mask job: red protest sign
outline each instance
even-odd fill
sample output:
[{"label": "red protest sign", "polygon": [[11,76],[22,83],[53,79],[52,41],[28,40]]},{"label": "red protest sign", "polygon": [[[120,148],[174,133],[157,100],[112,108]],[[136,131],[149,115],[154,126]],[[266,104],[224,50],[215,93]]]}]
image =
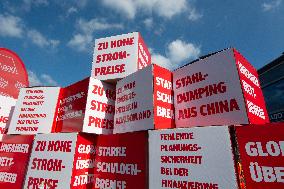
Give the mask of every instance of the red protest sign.
[{"label": "red protest sign", "polygon": [[235,49],[230,48],[207,56],[178,69],[173,72],[175,103],[175,121],[177,127],[188,127],[212,125],[248,124],[261,123],[265,123],[269,121],[267,114],[264,100],[261,89],[253,83],[258,83],[258,77],[255,70]]},{"label": "red protest sign", "polygon": [[143,68],[151,63],[151,57],[149,52],[143,40],[141,35],[137,32],[114,36],[104,38],[96,39],[95,43],[93,60],[92,71],[92,77],[102,80],[115,80],[123,78],[132,73],[138,70]]},{"label": "red protest sign", "polygon": [[94,188],[98,189],[101,188],[108,188],[112,186],[116,186],[115,188],[125,189],[126,188],[131,188],[142,189],[147,188],[148,183],[147,181],[148,171],[147,173],[148,143],[148,136],[147,132],[136,132],[132,133],[129,133],[113,135],[103,135],[99,136],[95,144],[97,148],[96,161],[96,165],[94,173],[97,175]]},{"label": "red protest sign", "polygon": [[89,84],[89,78],[80,81],[73,84],[62,89],[62,92],[60,96],[60,103],[58,108],[56,131],[59,132],[77,132],[82,131],[84,117],[88,92]]},{"label": "red protest sign", "polygon": [[30,156],[31,151],[34,137],[33,135],[4,135],[2,140],[0,143],[0,188],[22,188],[26,173],[28,163]]},{"label": "red protest sign", "polygon": [[60,100],[60,105],[58,109],[57,126],[57,132],[84,132],[102,134],[108,134],[112,133],[114,122],[113,124],[114,115],[115,107],[114,109],[115,99],[115,86],[96,79],[90,77],[64,88]]},{"label": "red protest sign", "polygon": [[237,142],[239,153],[239,162],[241,166],[243,175],[244,182],[246,186],[246,189],[254,189],[258,188],[265,189],[282,189],[284,186],[284,131],[283,124],[282,123],[278,124],[274,124],[262,126],[257,125],[253,126],[235,127],[236,142]]},{"label": "red protest sign", "polygon": [[10,50],[5,48],[0,48],[0,95],[7,96],[9,96],[13,98],[18,98],[18,96],[20,88],[27,87],[29,85],[27,72],[23,62],[17,54]]},{"label": "red protest sign", "polygon": [[239,52],[234,49],[234,54],[239,75],[246,106],[249,122],[249,123],[258,124],[268,123],[269,121],[265,103],[260,84],[257,71]]},{"label": "red protest sign", "polygon": [[147,132],[137,132],[126,134],[88,136],[80,135],[78,138],[78,144],[76,148],[76,153],[74,159],[73,175],[71,184],[72,188],[93,188],[97,189],[104,188],[117,188],[121,189],[126,188],[134,188],[141,189],[147,188],[147,163],[148,153]]},{"label": "red protest sign", "polygon": [[117,82],[116,89],[116,95],[114,123],[114,133],[120,133],[144,130],[153,129],[170,128],[174,128],[174,109],[173,104],[172,77],[172,73],[168,70],[159,66],[152,64],[141,70],[132,74]]}]

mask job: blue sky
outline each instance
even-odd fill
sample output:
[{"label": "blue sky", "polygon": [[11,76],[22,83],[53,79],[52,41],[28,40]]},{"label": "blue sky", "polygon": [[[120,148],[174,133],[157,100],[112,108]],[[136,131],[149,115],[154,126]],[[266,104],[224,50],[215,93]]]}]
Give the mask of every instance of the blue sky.
[{"label": "blue sky", "polygon": [[21,57],[29,71],[29,77],[32,85],[53,85],[66,86],[89,76],[91,72],[92,57],[94,40],[98,38],[136,31],[141,33],[147,45],[151,50],[153,61],[173,69],[198,57],[227,47],[235,47],[258,69],[277,57],[284,51],[284,0],[242,0],[236,1],[228,0],[218,1],[178,0],[80,0],[19,0],[15,1],[0,0],[0,46],[8,48],[14,51]]}]

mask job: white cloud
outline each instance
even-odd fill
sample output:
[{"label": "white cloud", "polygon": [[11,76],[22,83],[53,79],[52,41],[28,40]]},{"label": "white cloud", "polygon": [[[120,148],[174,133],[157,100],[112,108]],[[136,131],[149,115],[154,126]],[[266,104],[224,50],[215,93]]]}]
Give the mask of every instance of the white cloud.
[{"label": "white cloud", "polygon": [[58,84],[50,75],[46,74],[42,74],[38,76],[37,74],[30,70],[28,70],[28,73],[30,86],[58,86]]},{"label": "white cloud", "polygon": [[189,10],[189,14],[188,19],[191,21],[196,21],[202,18],[204,16],[202,14],[198,12],[195,8],[190,8]]},{"label": "white cloud", "polygon": [[30,29],[25,25],[21,18],[8,14],[0,14],[0,36],[5,37],[11,37],[22,38],[23,36],[27,36],[27,40],[28,39],[33,43],[40,47],[49,47],[53,48],[58,46],[60,42],[59,40],[49,39],[42,34],[38,31],[34,29],[30,28]]},{"label": "white cloud", "polygon": [[74,49],[78,51],[82,51],[81,52],[90,50],[92,49],[90,49],[92,45],[93,39],[92,35],[86,34],[75,34],[67,44],[68,46],[73,48]]},{"label": "white cloud", "polygon": [[198,13],[196,9],[192,8],[192,4],[185,0],[130,0],[125,0],[121,1],[115,0],[102,0],[103,5],[114,10],[119,13],[123,15],[129,19],[134,19],[135,17],[138,13],[140,11],[145,14],[150,14],[154,13],[159,16],[165,18],[169,19],[173,17],[182,13],[186,13],[188,10],[190,14],[189,16],[191,20],[192,18],[197,19],[201,18]]},{"label": "white cloud", "polygon": [[153,22],[154,24],[153,19],[154,18],[148,18],[143,21],[143,22],[145,26],[147,29],[151,29],[153,26]]},{"label": "white cloud", "polygon": [[184,61],[190,59],[197,59],[201,52],[200,47],[197,46],[191,43],[187,43],[180,40],[181,39],[176,39],[178,40],[173,41],[169,44],[167,48],[167,52],[168,56],[173,63],[176,64],[182,63]]},{"label": "white cloud", "polygon": [[[83,8],[87,5],[88,1],[89,0],[75,0],[76,4],[79,8]],[[69,2],[69,1],[68,0],[68,2]]]},{"label": "white cloud", "polygon": [[175,68],[173,66],[170,59],[162,55],[157,53],[153,53],[151,56],[152,62],[153,63],[157,64],[165,68],[167,68],[171,70]]},{"label": "white cloud", "polygon": [[78,51],[84,52],[83,51],[88,52],[86,51],[92,50],[91,48],[93,44],[92,44],[94,40],[93,35],[94,31],[113,29],[122,29],[125,27],[121,24],[115,23],[107,23],[105,19],[101,19],[95,18],[88,21],[84,19],[79,19],[76,24],[76,29],[77,27],[78,32],[74,34],[67,44],[70,47]]},{"label": "white cloud", "polygon": [[49,39],[48,39],[42,34],[38,31],[33,29],[28,31],[27,32],[27,36],[31,41],[33,43],[38,46],[42,48],[49,47],[54,48],[58,46],[60,42],[59,40]]},{"label": "white cloud", "polygon": [[88,34],[92,33],[97,30],[117,29],[123,29],[123,25],[122,24],[112,23],[108,23],[103,19],[102,19],[95,18],[88,21],[87,21],[84,19],[79,19],[77,23],[77,29],[85,33],[89,33]]},{"label": "white cloud", "polygon": [[188,61],[195,59],[199,57],[201,53],[201,51],[200,47],[195,45],[191,43],[184,42],[179,39],[178,39],[174,41],[170,42],[166,48],[166,55],[168,56],[164,56],[160,54],[154,52],[152,55],[152,62],[158,64],[171,70],[175,69]]},{"label": "white cloud", "polygon": [[173,17],[175,15],[179,14],[183,12],[187,9],[187,4],[186,0],[169,0],[165,1],[163,0],[159,0],[155,2],[157,3],[156,4],[154,8],[153,6],[153,10],[158,12],[157,13],[157,14],[162,17],[169,18]]},{"label": "white cloud", "polygon": [[271,0],[270,2],[264,3],[263,2],[262,7],[263,11],[265,11],[265,12],[273,10],[280,6],[282,2],[282,0]]},{"label": "white cloud", "polygon": [[78,12],[78,9],[72,6],[73,7],[70,7],[67,11],[66,17],[70,16],[70,15]]},{"label": "white cloud", "polygon": [[137,9],[137,5],[136,2],[138,1],[128,0],[120,0],[122,1],[116,0],[104,0],[102,1],[104,5],[115,10],[124,14],[127,18],[132,19],[135,17]]},{"label": "white cloud", "polygon": [[23,3],[21,8],[26,11],[27,11],[27,12],[31,10],[32,6],[38,7],[41,6],[48,6],[49,4],[48,0],[23,0]]},{"label": "white cloud", "polygon": [[7,15],[0,14],[0,36],[7,37],[22,37],[23,31],[24,30],[24,26],[22,22],[21,18],[15,16],[9,15],[5,14]]},{"label": "white cloud", "polygon": [[50,75],[46,74],[41,74],[40,79],[41,77],[42,81],[48,85],[54,86],[58,86],[58,84]]}]

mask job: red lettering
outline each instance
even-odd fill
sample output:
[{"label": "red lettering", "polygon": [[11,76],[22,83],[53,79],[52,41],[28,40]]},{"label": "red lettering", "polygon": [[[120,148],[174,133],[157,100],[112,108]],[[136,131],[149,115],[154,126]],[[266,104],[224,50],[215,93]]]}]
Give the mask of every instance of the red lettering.
[{"label": "red lettering", "polygon": [[125,64],[122,64],[120,65],[109,66],[105,67],[95,68],[95,76],[100,75],[107,75],[119,73],[124,73],[125,71]]}]

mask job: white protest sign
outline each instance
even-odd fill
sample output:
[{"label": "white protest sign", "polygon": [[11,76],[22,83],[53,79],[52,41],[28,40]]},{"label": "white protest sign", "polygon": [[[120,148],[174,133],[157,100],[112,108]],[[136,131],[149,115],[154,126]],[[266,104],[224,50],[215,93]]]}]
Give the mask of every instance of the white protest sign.
[{"label": "white protest sign", "polygon": [[126,76],[146,66],[151,63],[151,57],[149,52],[141,36],[137,31],[132,33],[126,34],[97,39],[95,42],[92,70],[92,77],[102,80],[108,80],[124,78]]},{"label": "white protest sign", "polygon": [[83,132],[102,134],[111,134],[113,130],[114,123],[115,103],[116,94],[115,93],[115,86],[98,80],[91,77],[90,80],[88,94],[85,114],[83,128]]},{"label": "white protest sign", "polygon": [[20,91],[19,97],[18,99],[8,132],[10,134],[28,134],[45,133],[49,133],[54,131],[56,123],[55,122],[56,111],[58,104],[58,100],[60,91],[60,87],[35,87],[31,88],[22,88]]},{"label": "white protest sign", "polygon": [[185,129],[174,129],[154,131],[149,131],[149,188],[206,188],[217,189],[219,188],[234,189],[238,188],[234,165],[234,161],[229,131],[228,127],[225,126],[221,127],[204,127]]},{"label": "white protest sign", "polygon": [[248,124],[248,118],[246,112],[246,108],[237,68],[235,63],[233,51],[229,49],[215,54],[183,67],[173,72],[174,90],[175,115],[176,127],[190,127],[197,126],[233,124]]},{"label": "white protest sign", "polygon": [[153,71],[152,66],[148,66],[142,70],[130,75],[123,79],[119,81],[116,86],[116,99],[115,103],[116,111],[114,119],[114,133],[120,133],[152,129],[154,128],[154,119],[153,104],[154,106],[153,97]]},{"label": "white protest sign", "polygon": [[77,139],[77,133],[62,133],[58,134],[40,134],[36,135],[29,164],[25,182],[24,188],[30,189],[41,188],[52,188],[57,189],[70,188],[71,179],[73,166],[73,161]]}]

